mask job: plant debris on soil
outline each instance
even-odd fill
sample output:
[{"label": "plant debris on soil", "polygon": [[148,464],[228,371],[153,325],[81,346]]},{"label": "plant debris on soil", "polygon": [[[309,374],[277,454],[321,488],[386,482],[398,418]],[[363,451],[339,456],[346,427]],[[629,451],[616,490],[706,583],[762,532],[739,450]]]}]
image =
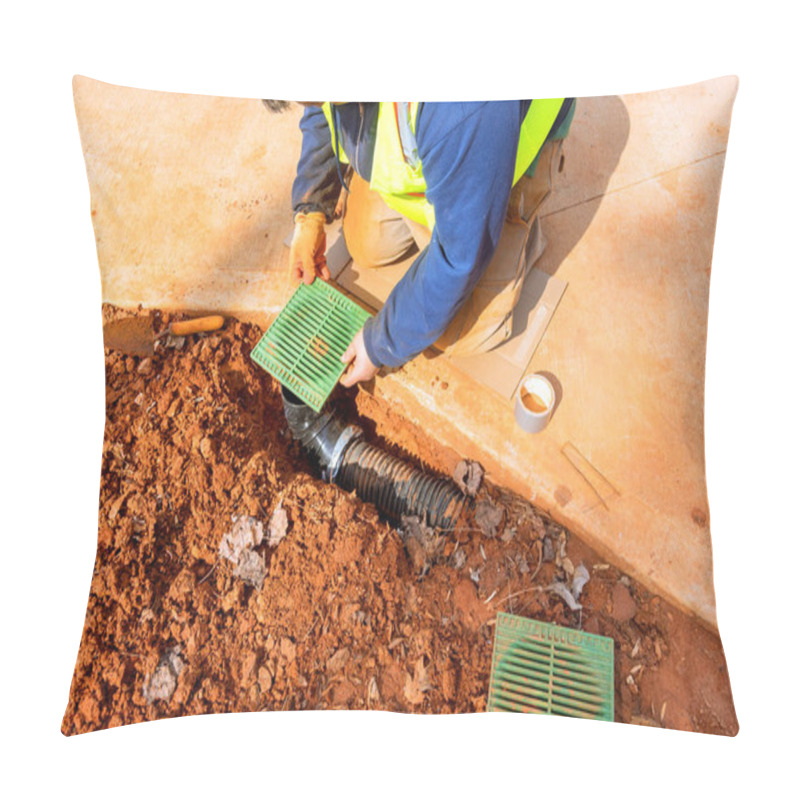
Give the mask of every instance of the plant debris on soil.
[{"label": "plant debris on soil", "polygon": [[[466,464],[458,476],[463,491],[477,500],[452,532],[434,531],[419,517],[406,518],[398,529],[380,518],[374,507],[317,478],[314,467],[286,430],[278,384],[248,358],[262,331],[231,319],[223,330],[176,341],[155,337],[151,355],[132,355],[113,348],[106,349],[106,421],[101,480],[98,546],[85,625],[62,729],[67,735],[163,717],[247,710],[353,708],[432,713],[485,711],[496,613],[506,611],[611,637],[615,640],[616,720],[731,735],[738,731],[720,637],[637,584],[519,497],[490,484],[480,468]],[[362,426],[384,436],[381,444],[429,471],[441,471],[434,442],[373,400],[364,400],[375,420]],[[169,324],[167,313],[133,314],[105,306],[104,322],[135,318],[123,332],[150,325],[143,338]],[[339,388],[332,401],[355,418],[364,407]]]}]

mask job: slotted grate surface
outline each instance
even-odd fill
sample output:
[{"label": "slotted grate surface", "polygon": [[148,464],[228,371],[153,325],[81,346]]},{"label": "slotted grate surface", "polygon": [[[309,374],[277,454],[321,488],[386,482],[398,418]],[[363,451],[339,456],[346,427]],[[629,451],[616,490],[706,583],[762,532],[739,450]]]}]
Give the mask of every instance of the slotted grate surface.
[{"label": "slotted grate surface", "polygon": [[340,360],[352,339],[370,315],[326,282],[316,279],[311,285],[301,284],[250,354],[252,359],[313,409],[319,411],[344,371],[345,366]]},{"label": "slotted grate surface", "polygon": [[546,714],[614,721],[613,639],[500,612],[497,618],[488,703],[488,710]]}]

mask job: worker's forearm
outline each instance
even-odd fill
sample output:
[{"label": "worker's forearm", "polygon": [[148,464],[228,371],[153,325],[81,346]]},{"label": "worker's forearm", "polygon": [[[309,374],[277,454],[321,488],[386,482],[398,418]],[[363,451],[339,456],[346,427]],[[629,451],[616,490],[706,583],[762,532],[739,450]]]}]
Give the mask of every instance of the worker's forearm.
[{"label": "worker's forearm", "polygon": [[368,320],[364,327],[364,344],[370,359],[374,364],[395,367],[402,365],[434,343],[442,334],[474,286],[476,269],[470,264],[459,270],[450,272],[442,268],[444,259],[435,233],[431,243],[420,255],[391,293],[380,312]]},{"label": "worker's forearm", "polygon": [[332,219],[341,188],[331,141],[330,131],[323,112],[319,107],[306,107],[300,123],[302,134],[302,148],[292,192],[292,204],[294,213],[303,212],[323,212],[329,221]]}]

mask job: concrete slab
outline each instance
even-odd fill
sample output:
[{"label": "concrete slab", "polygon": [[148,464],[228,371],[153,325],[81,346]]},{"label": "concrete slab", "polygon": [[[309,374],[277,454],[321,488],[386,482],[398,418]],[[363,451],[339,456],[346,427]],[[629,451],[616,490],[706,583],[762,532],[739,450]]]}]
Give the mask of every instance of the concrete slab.
[{"label": "concrete slab", "polygon": [[[666,192],[660,181],[643,183],[605,198],[587,232],[560,268],[570,285],[528,369],[545,373],[557,387],[559,402],[549,426],[535,437],[519,432],[510,405],[488,392],[474,393],[444,359],[420,360],[377,383],[376,395],[402,408],[404,414],[461,454],[482,461],[493,481],[514,489],[578,532],[609,558],[713,624],[715,619],[710,539],[704,463],[703,414],[705,328],[710,250],[696,245],[693,228],[708,226],[717,206],[712,187],[722,167],[720,155],[678,171],[675,186]],[[673,237],[678,205],[698,204],[684,237]],[[549,219],[551,241],[570,223],[567,212]]]},{"label": "concrete slab", "polygon": [[721,78],[689,86],[621,97],[580,98],[570,133],[564,144],[565,170],[543,208],[543,215],[579,204],[671,170],[726,151],[731,108],[731,87],[736,85],[734,78]]},{"label": "concrete slab", "polygon": [[282,240],[292,232],[291,187],[301,146],[298,124],[302,110],[298,105],[281,114],[269,113],[260,100],[225,98],[146,91],[111,85],[77,76],[72,84],[91,193],[92,211],[104,301],[119,305],[237,311],[256,311],[266,317],[278,313],[290,289],[286,268],[289,259]]},{"label": "concrete slab", "polygon": [[[729,78],[663,92],[580,100],[559,178],[542,216],[549,249],[536,266],[570,284],[529,368],[549,374],[560,398],[550,426],[541,434],[527,437],[515,427],[511,402],[483,390],[441,358],[423,354],[401,370],[376,380],[374,394],[442,443],[442,464],[459,454],[482,461],[492,479],[535,501],[651,588],[715,626],[710,533],[704,469],[703,416],[704,364],[710,263],[722,167],[736,79]],[[290,189],[300,144],[297,108],[276,117],[256,101],[141,92],[76,78],[75,96],[90,184],[104,299],[117,305],[221,310],[264,322],[282,306],[287,290],[285,237],[291,230]]]}]

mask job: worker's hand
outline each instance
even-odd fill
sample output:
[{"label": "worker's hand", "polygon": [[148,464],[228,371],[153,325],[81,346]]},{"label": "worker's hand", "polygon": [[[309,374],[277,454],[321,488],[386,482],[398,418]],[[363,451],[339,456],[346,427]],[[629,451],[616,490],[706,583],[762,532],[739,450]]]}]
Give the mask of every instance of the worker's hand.
[{"label": "worker's hand", "polygon": [[341,358],[342,362],[351,364],[339,381],[344,387],[349,387],[359,382],[371,380],[378,372],[380,368],[373,363],[368,356],[363,337],[363,327],[356,335]]},{"label": "worker's hand", "polygon": [[325,216],[322,212],[300,213],[295,216],[295,227],[290,252],[290,267],[292,279],[296,281],[302,280],[307,284],[311,284],[317,275],[324,280],[330,280],[330,274],[325,258],[326,240],[324,225],[325,221]]}]

